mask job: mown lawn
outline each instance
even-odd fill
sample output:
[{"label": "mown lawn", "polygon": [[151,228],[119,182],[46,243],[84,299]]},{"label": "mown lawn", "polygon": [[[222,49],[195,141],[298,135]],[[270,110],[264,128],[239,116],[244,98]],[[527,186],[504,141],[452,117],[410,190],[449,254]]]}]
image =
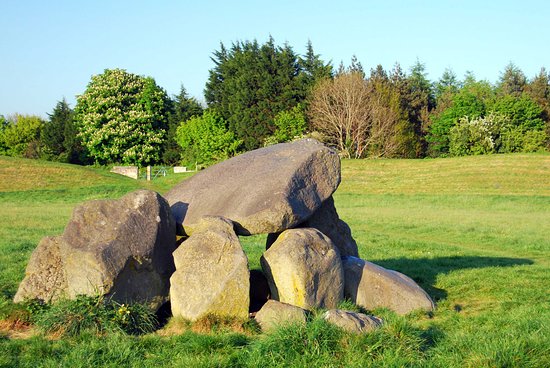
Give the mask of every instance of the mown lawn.
[{"label": "mown lawn", "polygon": [[[384,310],[373,311],[387,320],[382,330],[363,336],[349,336],[316,319],[306,328],[288,327],[265,336],[220,330],[205,335],[186,331],[173,336],[163,333],[135,337],[117,334],[102,336],[87,334],[71,338],[55,339],[30,332],[19,333],[0,328],[0,366],[255,366],[289,366],[316,367],[337,366],[550,367],[550,155],[502,155],[426,160],[344,160],[342,167],[342,183],[334,197],[341,217],[348,222],[359,245],[361,257],[412,276],[435,299],[438,308],[433,314],[415,313],[402,318]],[[129,191],[142,187],[164,192],[185,176],[172,175],[147,183],[109,174],[104,170],[0,157],[0,320],[6,314],[31,252],[42,237],[61,233],[75,205],[87,199],[120,197]],[[264,237],[241,238],[247,251],[251,268],[258,268]]]}]

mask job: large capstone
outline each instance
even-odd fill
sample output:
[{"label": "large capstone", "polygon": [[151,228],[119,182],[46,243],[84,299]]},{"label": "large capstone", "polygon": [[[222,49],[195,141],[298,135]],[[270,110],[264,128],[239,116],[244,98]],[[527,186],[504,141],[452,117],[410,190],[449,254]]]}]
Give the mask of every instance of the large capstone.
[{"label": "large capstone", "polygon": [[269,283],[272,298],[279,301],[308,309],[322,307],[335,308],[343,297],[344,278],[342,265],[338,249],[333,245],[330,239],[316,229],[301,228],[287,230],[281,233],[275,242],[263,255],[261,259],[261,265]]},{"label": "large capstone", "polygon": [[229,220],[219,217],[205,217],[199,222],[195,232],[188,239],[184,241],[174,253],[174,258],[176,269],[171,278],[170,296],[173,315],[182,317],[189,320],[195,320],[209,314],[242,318],[248,318],[249,308],[250,277],[247,258],[233,229],[233,225]]},{"label": "large capstone", "polygon": [[168,203],[157,193],[141,189],[116,200],[100,200],[87,202],[75,208],[71,219],[66,227],[63,236],[43,239],[33,254],[25,276],[14,301],[35,298],[50,301],[62,296],[73,298],[80,294],[93,296],[101,294],[121,303],[143,303],[156,310],[168,300],[169,286],[169,278],[174,270],[173,258],[171,254],[175,248],[175,225]]},{"label": "large capstone", "polygon": [[370,310],[381,307],[385,307],[399,314],[406,314],[417,309],[422,309],[430,311],[434,309],[434,303],[430,297],[419,285],[406,275],[393,270],[389,270],[370,262],[354,257],[344,257],[342,260],[345,276],[345,296],[358,305]]},{"label": "large capstone", "polygon": [[237,233],[241,235],[272,233],[278,232],[294,227],[309,218],[332,194],[340,184],[340,161],[337,153],[313,139],[304,139],[291,143],[283,143],[251,151],[214,165],[175,186],[166,196],[178,225],[179,234],[192,234],[194,228],[201,218],[207,215],[221,216],[233,220]]}]

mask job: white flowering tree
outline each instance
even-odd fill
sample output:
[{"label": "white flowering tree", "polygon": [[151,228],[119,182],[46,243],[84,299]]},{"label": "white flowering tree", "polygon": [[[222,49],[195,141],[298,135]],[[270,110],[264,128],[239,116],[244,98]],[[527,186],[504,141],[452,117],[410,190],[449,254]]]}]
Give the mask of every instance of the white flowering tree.
[{"label": "white flowering tree", "polygon": [[75,118],[82,141],[88,150],[91,157],[99,164],[118,163],[141,165],[151,164],[158,161],[161,156],[161,147],[166,134],[168,99],[166,92],[156,84],[153,78],[135,75],[120,69],[106,69],[103,74],[93,76],[85,92],[77,97],[77,103],[75,109]]}]

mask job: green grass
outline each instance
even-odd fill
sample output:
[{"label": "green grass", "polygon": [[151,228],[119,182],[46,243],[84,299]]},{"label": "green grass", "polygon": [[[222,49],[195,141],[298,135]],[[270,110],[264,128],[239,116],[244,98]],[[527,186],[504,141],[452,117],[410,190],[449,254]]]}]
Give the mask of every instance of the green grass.
[{"label": "green grass", "polygon": [[[433,314],[415,313],[402,317],[385,310],[374,311],[386,320],[384,327],[373,333],[360,336],[348,335],[327,325],[317,317],[305,327],[286,327],[267,335],[219,332],[204,335],[188,331],[176,336],[147,335],[138,337],[115,333],[101,337],[88,333],[53,341],[40,334],[26,339],[14,338],[8,331],[0,329],[0,366],[234,366],[361,367],[365,366],[472,367],[550,367],[550,158],[549,154],[520,154],[421,160],[343,160],[342,183],[335,195],[335,203],[340,215],[351,227],[362,257],[411,276],[437,301],[437,309]],[[0,320],[12,308],[11,301],[31,253],[42,236],[61,234],[74,206],[85,200],[97,198],[115,198],[137,188],[149,188],[163,193],[187,175],[169,175],[149,183],[121,177],[100,169],[0,157]],[[250,268],[259,268],[259,258],[265,246],[265,236],[240,238],[249,257]]]}]

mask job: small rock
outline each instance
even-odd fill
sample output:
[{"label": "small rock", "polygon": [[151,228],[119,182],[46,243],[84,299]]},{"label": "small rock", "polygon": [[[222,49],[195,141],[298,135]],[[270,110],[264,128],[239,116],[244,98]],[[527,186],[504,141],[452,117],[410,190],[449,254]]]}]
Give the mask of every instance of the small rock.
[{"label": "small rock", "polygon": [[305,325],[307,317],[307,311],[299,307],[285,303],[283,303],[273,300],[269,300],[256,314],[255,318],[263,331],[268,331],[272,329],[285,324],[296,323]]},{"label": "small rock", "polygon": [[382,319],[377,317],[361,313],[345,311],[338,309],[332,309],[325,312],[323,318],[329,322],[351,333],[358,333],[369,332],[381,326],[382,326]]},{"label": "small rock", "polygon": [[369,332],[381,326],[383,322],[382,319],[375,316],[359,313],[334,309],[332,310],[328,310],[323,316],[324,319],[333,324],[342,328],[351,333],[362,333]]}]

